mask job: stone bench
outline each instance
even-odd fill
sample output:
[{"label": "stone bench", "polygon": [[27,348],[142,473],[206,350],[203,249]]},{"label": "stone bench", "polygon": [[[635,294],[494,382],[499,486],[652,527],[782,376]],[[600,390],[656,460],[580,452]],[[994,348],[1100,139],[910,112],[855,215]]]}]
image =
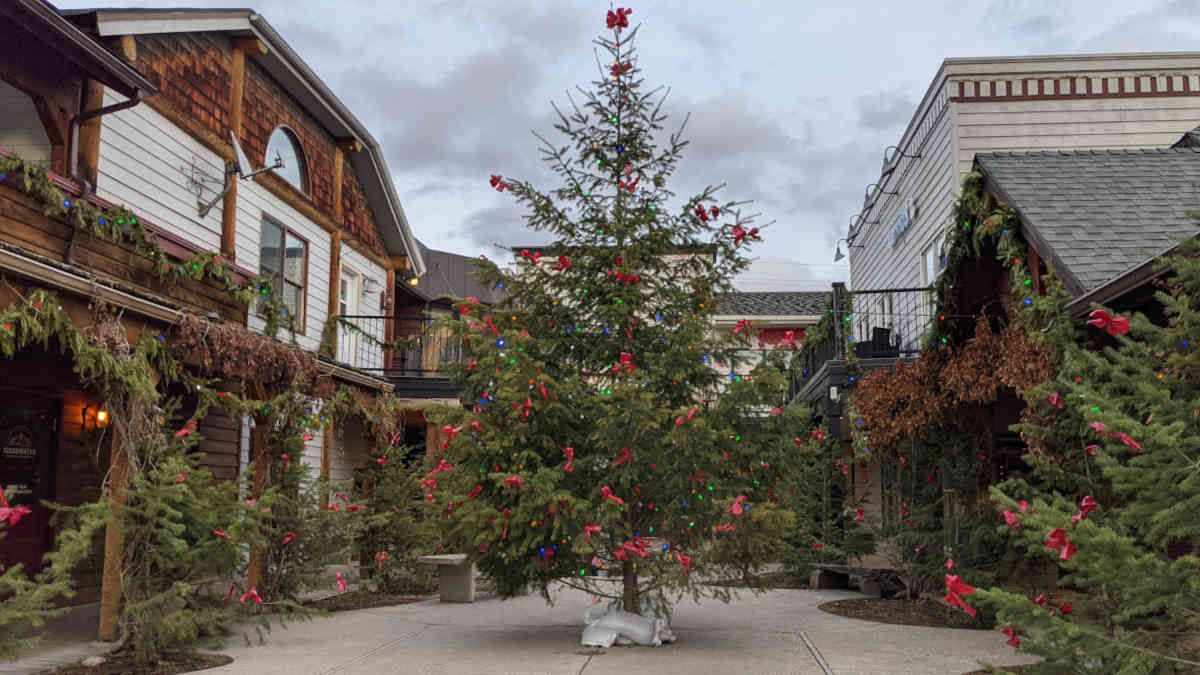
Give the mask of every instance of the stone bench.
[{"label": "stone bench", "polygon": [[475,564],[466,564],[467,554],[443,554],[422,556],[418,558],[418,563],[437,565],[438,571],[439,594],[441,602],[450,602],[473,603],[475,599]]}]

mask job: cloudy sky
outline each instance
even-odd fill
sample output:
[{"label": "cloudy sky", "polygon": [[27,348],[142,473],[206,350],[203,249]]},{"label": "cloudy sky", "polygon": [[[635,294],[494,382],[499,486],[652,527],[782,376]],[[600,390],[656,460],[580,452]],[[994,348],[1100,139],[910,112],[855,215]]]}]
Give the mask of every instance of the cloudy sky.
[{"label": "cloudy sky", "polygon": [[[648,85],[670,85],[667,129],[672,131],[689,111],[688,147],[671,189],[687,196],[710,184],[727,183],[722,199],[752,199],[764,222],[774,220],[758,250],[759,260],[738,285],[744,290],[815,290],[848,276],[848,266],[832,262],[834,244],[861,205],[864,187],[877,179],[884,147],[896,143],[944,57],[1141,51],[1200,51],[1200,0],[905,0],[770,1],[648,0],[633,5],[642,73]],[[556,176],[543,166],[531,129],[556,140],[550,101],[567,104],[565,91],[596,79],[592,39],[603,33],[608,2],[552,1],[243,0],[262,14],[366,125],[383,147],[413,231],[429,246],[468,255],[496,254],[493,244],[541,244],[509,197],[488,188],[491,173],[527,179],[544,188],[557,187]],[[229,7],[239,0],[128,1],[128,7]],[[53,0],[61,9],[96,6],[95,0]]]}]

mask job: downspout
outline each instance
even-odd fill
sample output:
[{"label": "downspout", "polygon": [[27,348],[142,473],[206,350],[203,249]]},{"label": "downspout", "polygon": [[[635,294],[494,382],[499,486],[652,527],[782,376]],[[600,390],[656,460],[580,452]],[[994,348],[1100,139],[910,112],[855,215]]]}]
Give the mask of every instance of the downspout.
[{"label": "downspout", "polygon": [[85,193],[90,193],[93,186],[89,186],[80,178],[78,167],[79,137],[79,130],[82,123],[90,119],[134,107],[143,100],[143,94],[141,90],[137,90],[134,97],[122,102],[87,111],[75,116],[70,122],[70,138],[68,166],[69,176],[85,185]]}]

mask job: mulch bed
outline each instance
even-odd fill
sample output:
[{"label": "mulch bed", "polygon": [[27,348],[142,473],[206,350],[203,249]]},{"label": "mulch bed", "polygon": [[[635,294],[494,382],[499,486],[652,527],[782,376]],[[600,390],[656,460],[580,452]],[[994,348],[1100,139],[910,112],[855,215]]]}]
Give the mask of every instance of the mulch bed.
[{"label": "mulch bed", "polygon": [[[808,579],[802,576],[796,575],[786,571],[780,571],[766,573],[758,577],[766,587],[778,589],[809,589]],[[745,583],[740,579],[723,579],[703,582],[707,585],[729,587],[746,587]]]},{"label": "mulch bed", "polygon": [[[1038,664],[1030,665],[997,666],[999,672],[1011,672],[1019,675],[1037,673]],[[975,670],[963,675],[990,675],[986,670]]]},{"label": "mulch bed", "polygon": [[947,628],[985,629],[969,616],[932,599],[926,598],[911,600],[900,598],[868,598],[842,600],[825,603],[818,606],[819,610],[845,617],[890,624]]},{"label": "mulch bed", "polygon": [[233,662],[233,658],[222,654],[196,653],[179,653],[169,655],[166,659],[155,664],[138,667],[130,656],[122,656],[108,657],[102,665],[90,667],[77,663],[49,671],[44,671],[45,675],[170,675],[209,669],[224,666]]},{"label": "mulch bed", "polygon": [[413,603],[425,600],[430,596],[395,595],[363,591],[351,591],[305,603],[307,607],[333,612],[364,609]]}]

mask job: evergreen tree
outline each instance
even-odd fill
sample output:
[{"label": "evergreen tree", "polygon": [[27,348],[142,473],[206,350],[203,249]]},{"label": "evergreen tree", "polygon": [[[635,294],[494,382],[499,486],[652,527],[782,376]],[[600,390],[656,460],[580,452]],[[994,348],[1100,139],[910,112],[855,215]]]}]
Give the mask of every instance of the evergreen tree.
[{"label": "evergreen tree", "polygon": [[[611,37],[595,41],[612,59],[583,101],[554,125],[568,140],[561,148],[540,137],[546,162],[562,177],[562,186],[544,194],[527,182],[492,176],[493,188],[510,192],[529,209],[528,226],[551,235],[555,243],[539,252],[523,251],[515,271],[480,260],[477,278],[510,294],[490,311],[471,297],[460,302],[462,320],[450,322],[474,356],[451,373],[475,406],[429,412],[445,433],[444,451],[422,483],[442,519],[445,544],[471,554],[504,596],[560,578],[595,595],[621,599],[627,611],[667,607],[684,592],[727,597],[727,591],[694,583],[699,578],[734,575],[753,582],[752,573],[781,554],[796,518],[778,501],[802,415],[780,409],[785,389],[782,354],[741,376],[753,327],[742,322],[731,336],[713,330],[713,316],[734,275],[748,267],[747,250],[761,238],[738,202],[715,203],[711,186],[669,215],[667,182],[682,155],[681,129],[661,148],[654,137],[665,119],[656,91],[645,92],[632,44],[638,29],[628,30],[628,9],[608,14]],[[619,576],[620,589],[597,578],[600,574]]]},{"label": "evergreen tree", "polygon": [[1051,587],[1034,599],[998,589],[981,590],[972,597],[994,606],[1014,646],[1045,657],[1039,673],[1195,673],[1200,667],[1200,558],[1196,547],[1200,533],[1200,421],[1196,404],[1200,380],[1200,357],[1195,342],[1200,336],[1200,266],[1195,242],[1184,242],[1181,253],[1170,258],[1171,276],[1155,295],[1165,309],[1166,325],[1154,324],[1141,312],[1125,318],[1100,309],[1093,313],[1086,346],[1062,339],[1063,362],[1057,379],[1026,393],[1028,404],[1036,412],[1020,430],[1039,450],[1026,456],[1037,478],[1011,480],[991,490],[1007,524],[1003,528],[1032,558],[1054,559],[1062,574],[1058,585],[1079,591],[1072,600],[1059,600]]}]

